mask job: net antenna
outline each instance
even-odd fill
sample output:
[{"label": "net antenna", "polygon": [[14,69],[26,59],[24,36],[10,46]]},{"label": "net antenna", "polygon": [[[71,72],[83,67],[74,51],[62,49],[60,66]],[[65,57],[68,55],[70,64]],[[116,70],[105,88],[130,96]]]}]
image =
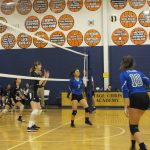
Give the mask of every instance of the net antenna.
[{"label": "net antenna", "polygon": [[[86,56],[84,56],[84,64],[83,77],[86,88],[87,87],[88,77],[88,57]],[[87,50],[85,46],[84,49],[85,53],[87,53]]]}]

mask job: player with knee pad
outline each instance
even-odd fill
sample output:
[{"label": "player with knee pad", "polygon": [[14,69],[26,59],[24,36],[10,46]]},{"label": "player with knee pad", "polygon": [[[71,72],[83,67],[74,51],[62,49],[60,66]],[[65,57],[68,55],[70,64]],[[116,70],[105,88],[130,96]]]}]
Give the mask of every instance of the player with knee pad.
[{"label": "player with knee pad", "polygon": [[74,129],[75,125],[74,122],[76,114],[77,114],[77,110],[76,110],[78,106],[78,102],[82,103],[82,104],[85,109],[85,123],[89,125],[93,125],[92,124],[89,119],[89,108],[87,102],[83,97],[83,89],[84,85],[83,83],[83,79],[80,78],[80,71],[77,69],[76,69],[71,73],[72,77],[69,84],[69,89],[67,97],[69,98],[69,97],[72,92],[72,109],[73,109],[71,117],[71,127],[73,127]]},{"label": "player with knee pad", "polygon": [[131,149],[129,150],[135,150],[136,148],[135,146],[136,140],[139,144],[140,150],[147,150],[146,145],[145,145],[140,132],[138,128],[138,124],[140,121],[141,117],[143,114],[149,107],[150,100],[146,90],[145,86],[150,86],[150,79],[143,74],[142,72],[135,70],[134,65],[135,63],[133,57],[128,55],[129,56],[124,56],[122,60],[121,65],[120,67],[122,71],[120,75],[121,86],[122,92],[123,90],[124,104],[125,104],[124,109],[126,117],[128,117],[130,122],[130,126],[129,126],[131,134]]},{"label": "player with knee pad", "polygon": [[74,123],[75,117],[77,113],[77,110],[73,110],[72,112],[72,116],[71,119],[72,117],[71,122],[71,127],[75,128],[75,124]]},{"label": "player with knee pad", "polygon": [[20,84],[21,86],[21,79],[17,78],[12,86],[11,91],[11,97],[12,101],[14,101],[16,107],[19,107],[20,111],[19,112],[19,116],[17,120],[20,122],[25,122],[25,121],[22,116],[23,114],[24,107],[23,102],[22,102],[25,97],[24,93],[23,93]]},{"label": "player with knee pad", "polygon": [[22,113],[24,109],[24,105],[22,104],[19,106],[20,110],[20,114],[18,118],[18,121],[22,122],[26,122],[25,121],[22,116]]},{"label": "player with knee pad", "polygon": [[4,87],[4,90],[2,92],[2,97],[4,105],[4,108],[0,114],[0,118],[1,117],[8,112],[11,107],[12,109],[12,107],[14,104],[12,100],[11,99],[11,93],[10,95],[11,91],[11,86],[9,83],[5,89]]},{"label": "player with knee pad", "polygon": [[[33,131],[30,129],[35,128],[36,124],[35,126],[36,121],[35,123],[35,119],[39,114],[39,110],[37,109],[33,109],[30,116],[30,120],[28,126],[29,129],[27,129]],[[33,129],[36,131],[37,131],[37,129]]]},{"label": "player with knee pad", "polygon": [[[40,127],[36,125],[36,122],[37,116],[41,114],[42,112],[40,102],[40,100],[38,96],[37,91],[39,87],[39,86],[44,85],[45,85],[47,81],[45,80],[43,81],[42,79],[41,81],[37,80],[32,80],[31,84],[30,84],[32,92],[32,97],[30,103],[32,110],[32,114],[31,112],[29,123],[27,129],[28,132],[33,132],[38,131],[38,130]],[[42,65],[38,60],[37,62],[35,62],[33,67],[30,70],[30,75],[33,77],[43,77],[41,73]],[[48,71],[44,71],[44,78],[48,78],[49,77],[49,73]]]},{"label": "player with knee pad", "polygon": [[135,133],[140,132],[138,128],[138,125],[130,125],[130,131],[133,136],[134,136]]},{"label": "player with knee pad", "polygon": [[[138,126],[139,125],[131,125],[129,126],[131,134],[134,136],[136,133],[140,132]],[[139,146],[141,147],[140,150],[147,150],[146,145],[144,143],[140,143]],[[132,145],[133,143],[135,147],[135,144],[134,140],[132,140]],[[135,148],[131,148],[131,150],[135,150]]]},{"label": "player with knee pad", "polygon": [[89,119],[90,108],[88,107],[86,108],[85,109],[85,115],[86,115],[85,119],[85,123],[89,125],[93,125],[92,124]]},{"label": "player with knee pad", "polygon": [[85,109],[85,117],[86,115],[85,119],[85,123],[89,125],[92,125],[91,121],[89,119],[90,108],[88,107],[86,108]]}]

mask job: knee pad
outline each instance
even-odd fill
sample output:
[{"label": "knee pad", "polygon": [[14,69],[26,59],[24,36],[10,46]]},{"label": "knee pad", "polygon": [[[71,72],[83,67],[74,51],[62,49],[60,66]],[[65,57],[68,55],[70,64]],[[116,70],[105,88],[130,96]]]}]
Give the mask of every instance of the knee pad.
[{"label": "knee pad", "polygon": [[85,107],[85,112],[88,113],[90,112],[90,108],[88,106],[86,109]]},{"label": "knee pad", "polygon": [[39,116],[42,112],[42,109],[41,109],[39,110],[38,111]]},{"label": "knee pad", "polygon": [[21,105],[20,108],[20,110],[24,110],[24,105]]},{"label": "knee pad", "polygon": [[77,112],[77,110],[73,110],[72,113],[73,116],[76,116]]},{"label": "knee pad", "polygon": [[4,108],[3,113],[7,113],[8,111],[9,110],[5,109]]},{"label": "knee pad", "polygon": [[30,114],[37,115],[38,115],[38,109],[33,109],[32,113]]},{"label": "knee pad", "polygon": [[136,132],[139,132],[138,125],[130,125],[130,131],[133,136]]}]

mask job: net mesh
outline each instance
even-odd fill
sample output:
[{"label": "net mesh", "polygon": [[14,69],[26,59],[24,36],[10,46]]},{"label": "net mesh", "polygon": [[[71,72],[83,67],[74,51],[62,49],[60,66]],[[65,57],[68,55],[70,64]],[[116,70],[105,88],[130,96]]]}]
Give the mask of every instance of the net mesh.
[{"label": "net mesh", "polygon": [[[44,32],[40,31],[35,34],[32,33],[24,30],[18,27],[12,25],[8,23],[3,20],[0,20],[0,25],[9,28],[10,32],[2,35],[1,40],[2,45],[5,50],[8,50],[14,47],[17,41],[17,45],[21,48],[13,50],[14,58],[18,56],[19,58],[20,56],[19,60],[24,60],[25,56],[26,57],[26,61],[19,63],[21,62],[16,59],[15,67],[16,65],[17,67],[16,63],[20,64],[19,66],[25,67],[28,71],[30,69],[25,66],[29,66],[33,64],[34,61],[39,60],[43,60],[45,63],[45,67],[47,63],[48,64],[51,64],[51,67],[49,68],[53,75],[52,76],[56,75],[52,72],[65,72],[64,70],[66,69],[66,76],[62,75],[63,79],[59,77],[53,78],[49,78],[48,81],[69,81],[68,76],[69,76],[69,72],[67,71],[71,70],[70,71],[75,68],[79,68],[85,77],[85,70],[87,70],[88,58],[87,60],[88,55],[84,53],[79,52],[75,50],[70,49],[49,41],[48,37]],[[27,71],[24,75],[22,72],[19,75],[19,68],[21,68],[22,67],[18,67],[17,75],[15,71],[14,70],[15,74],[13,72],[8,74],[8,73],[11,69],[4,72],[1,71],[0,76],[0,77],[7,78],[18,78],[30,80],[46,80],[43,78],[39,78],[29,77]],[[30,54],[30,53],[36,56],[31,59],[30,60],[31,64],[29,65],[28,58]],[[6,58],[2,58],[6,60],[8,59],[8,62],[11,63],[12,67],[13,67],[14,62],[9,62],[9,55],[5,54]],[[27,48],[33,43],[35,47],[31,48]],[[45,49],[43,55],[43,49]],[[65,66],[62,66],[64,62]],[[44,48],[42,48],[46,46],[48,47]],[[14,36],[14,32],[16,36]],[[32,50],[36,50],[36,52],[34,51]],[[10,60],[12,59],[11,57]],[[53,70],[51,69],[54,68]]]},{"label": "net mesh", "polygon": [[[61,31],[56,29],[56,24],[55,15],[45,12],[45,13],[41,11],[47,10],[44,3],[41,3],[45,1],[39,1],[41,7],[38,8],[39,4],[35,5],[38,7],[33,8],[33,1],[27,0],[2,0],[0,3],[2,13],[0,16],[0,38],[1,42],[0,47],[0,60],[4,63],[0,63],[0,83],[2,86],[13,82],[14,78],[18,78],[22,79],[22,84],[23,84],[32,80],[42,80],[55,81],[53,82],[47,82],[46,87],[51,89],[51,94],[53,98],[58,96],[61,92],[66,90],[68,85],[69,77],[71,71],[76,68],[80,69],[81,73],[81,76],[85,76],[85,73],[88,69],[88,57],[86,49],[84,48],[80,51],[76,48],[68,48],[63,46],[66,39]],[[44,69],[48,70],[50,72],[50,76],[48,79],[42,78],[38,78],[30,77],[29,71],[33,64],[37,60],[41,62]],[[55,12],[50,11],[54,14]]]}]

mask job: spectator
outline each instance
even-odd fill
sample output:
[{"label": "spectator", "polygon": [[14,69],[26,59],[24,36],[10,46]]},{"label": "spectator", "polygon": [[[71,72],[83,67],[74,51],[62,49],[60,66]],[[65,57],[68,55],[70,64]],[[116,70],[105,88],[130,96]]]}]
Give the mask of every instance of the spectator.
[{"label": "spectator", "polygon": [[109,87],[105,90],[108,92],[111,92],[112,90],[112,86],[110,85],[107,86]]},{"label": "spectator", "polygon": [[115,88],[115,92],[120,92],[120,89],[119,88]]}]

